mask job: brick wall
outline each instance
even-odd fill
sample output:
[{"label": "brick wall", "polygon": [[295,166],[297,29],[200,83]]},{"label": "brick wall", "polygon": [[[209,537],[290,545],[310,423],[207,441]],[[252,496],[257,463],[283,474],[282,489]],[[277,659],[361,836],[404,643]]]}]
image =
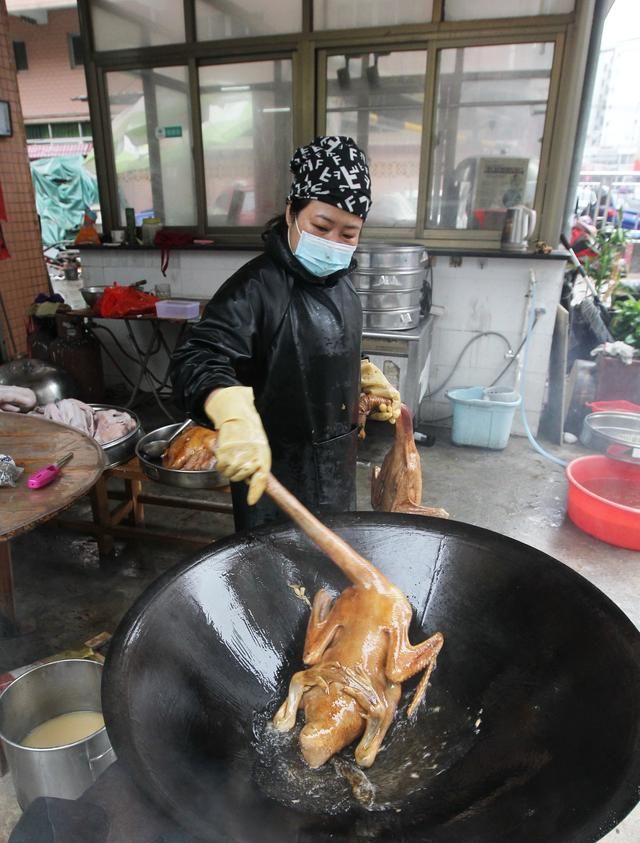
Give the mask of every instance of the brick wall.
[{"label": "brick wall", "polygon": [[[47,288],[46,276],[26,146],[26,142],[9,30],[9,22],[5,0],[0,0],[0,100],[9,101],[13,128],[13,137],[0,138],[0,182],[2,186],[8,220],[1,223],[10,255],[8,259],[0,260],[0,289],[19,351],[26,351],[26,337],[25,326],[27,310],[37,293]],[[6,341],[6,328],[4,319],[0,318],[0,325]]]},{"label": "brick wall", "polygon": [[9,34],[11,40],[24,41],[26,45],[28,69],[17,73],[24,118],[28,122],[47,122],[51,120],[89,120],[88,104],[72,98],[87,96],[83,66],[71,68],[68,41],[68,34],[76,34],[80,32],[77,9],[66,9],[58,11],[49,11],[47,25],[31,24],[13,15],[9,17]]}]

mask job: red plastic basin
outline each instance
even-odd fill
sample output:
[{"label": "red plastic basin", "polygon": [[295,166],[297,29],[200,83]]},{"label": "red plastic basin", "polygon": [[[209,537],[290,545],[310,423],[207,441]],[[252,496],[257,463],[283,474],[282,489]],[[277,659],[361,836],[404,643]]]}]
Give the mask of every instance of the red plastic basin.
[{"label": "red plastic basin", "polygon": [[610,401],[596,401],[588,403],[587,406],[591,409],[593,413],[602,412],[621,412],[640,413],[640,405],[634,403],[626,400],[614,400]]},{"label": "red plastic basin", "polygon": [[602,455],[582,457],[572,461],[566,469],[569,484],[568,495],[568,516],[579,528],[605,542],[633,550],[640,550],[640,465],[617,461]]}]

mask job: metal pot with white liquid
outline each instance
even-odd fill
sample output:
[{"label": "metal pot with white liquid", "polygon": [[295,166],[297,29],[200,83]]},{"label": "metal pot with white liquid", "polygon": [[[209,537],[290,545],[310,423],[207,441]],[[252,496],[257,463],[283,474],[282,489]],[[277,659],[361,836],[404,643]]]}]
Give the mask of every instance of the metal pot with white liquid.
[{"label": "metal pot with white liquid", "polygon": [[38,666],[19,676],[0,696],[0,738],[13,779],[18,802],[23,810],[38,797],[47,796],[68,799],[77,799],[115,759],[102,717],[101,694],[102,665],[95,661],[80,659],[66,659]]}]

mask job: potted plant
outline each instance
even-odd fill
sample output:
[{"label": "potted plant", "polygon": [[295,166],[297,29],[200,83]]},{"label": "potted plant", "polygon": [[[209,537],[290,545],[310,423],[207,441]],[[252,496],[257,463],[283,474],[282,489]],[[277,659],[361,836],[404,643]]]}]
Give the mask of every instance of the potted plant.
[{"label": "potted plant", "polygon": [[[596,231],[592,239],[591,248],[596,256],[584,258],[584,269],[594,284],[598,297],[609,306],[620,283],[624,268],[623,258],[628,236],[620,222],[606,224]],[[622,209],[619,209],[617,220],[622,221]]]},{"label": "potted plant", "polygon": [[598,359],[597,380],[597,400],[612,400],[623,399],[640,404],[640,299],[635,297],[630,289],[626,298],[619,296],[612,310],[613,317],[609,328],[614,340],[622,342],[635,349],[638,356],[624,363],[621,358],[601,355]]},{"label": "potted plant", "polygon": [[640,298],[635,298],[631,293],[627,298],[617,301],[613,309],[613,317],[610,327],[611,332],[615,339],[620,340],[633,347],[640,353]]}]

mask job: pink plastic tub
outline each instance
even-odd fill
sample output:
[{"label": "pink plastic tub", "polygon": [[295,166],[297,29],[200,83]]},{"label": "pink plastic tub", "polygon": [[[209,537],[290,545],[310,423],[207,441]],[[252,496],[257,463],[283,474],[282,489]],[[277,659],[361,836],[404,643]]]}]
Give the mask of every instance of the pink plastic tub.
[{"label": "pink plastic tub", "polygon": [[634,550],[640,550],[640,465],[613,460],[603,455],[584,456],[572,461],[566,469],[569,484],[568,495],[568,516],[582,530],[607,543]]}]

